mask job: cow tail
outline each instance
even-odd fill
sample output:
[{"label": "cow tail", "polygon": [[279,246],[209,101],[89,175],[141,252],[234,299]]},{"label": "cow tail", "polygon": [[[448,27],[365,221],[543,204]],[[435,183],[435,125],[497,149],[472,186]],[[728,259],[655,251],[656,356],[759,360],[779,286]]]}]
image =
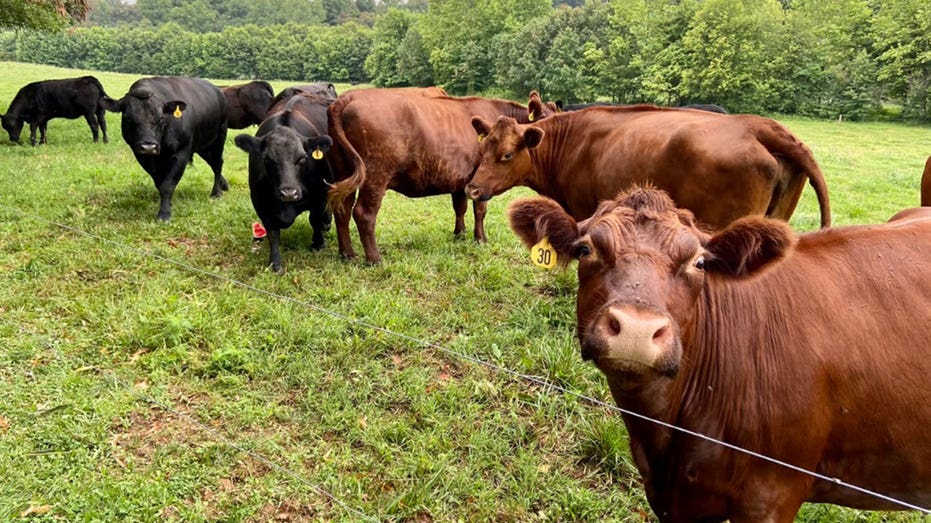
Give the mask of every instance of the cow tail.
[{"label": "cow tail", "polygon": [[[336,170],[342,172],[334,172],[334,177],[337,181],[330,187],[327,197],[330,208],[336,211],[340,211],[346,198],[364,184],[366,176],[366,168],[363,160],[346,135],[343,126],[343,113],[346,107],[352,101],[348,96],[336,100],[328,109],[329,125],[329,132],[341,161],[337,163],[343,168]],[[342,176],[351,169],[351,174],[346,177]]]},{"label": "cow tail", "polygon": [[777,154],[785,157],[801,168],[815,192],[819,203],[820,211],[820,224],[822,228],[830,227],[832,220],[827,185],[822,172],[814,159],[810,149],[779,124],[771,133],[762,133],[758,138],[764,146],[773,154]]},{"label": "cow tail", "polygon": [[921,206],[931,206],[931,156],[929,156],[926,162],[921,181]]},{"label": "cow tail", "polygon": [[101,94],[101,100],[97,103],[106,110],[114,112],[119,112],[119,102],[109,97],[100,81],[95,76],[87,76],[86,79],[97,87]]}]

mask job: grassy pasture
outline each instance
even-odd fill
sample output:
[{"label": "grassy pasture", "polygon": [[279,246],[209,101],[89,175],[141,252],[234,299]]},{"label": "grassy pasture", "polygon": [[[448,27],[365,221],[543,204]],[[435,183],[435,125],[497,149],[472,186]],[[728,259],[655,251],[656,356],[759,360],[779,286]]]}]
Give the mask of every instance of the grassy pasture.
[{"label": "grassy pasture", "polygon": [[[95,521],[359,521],[364,519],[317,492],[316,485],[370,518],[387,521],[653,521],[629,456],[623,423],[610,413],[422,344],[419,340],[555,382],[571,390],[610,400],[602,376],[579,358],[574,335],[574,273],[536,271],[505,222],[506,202],[530,191],[518,190],[490,201],[487,245],[452,239],[452,211],[449,197],[410,199],[389,192],[380,214],[377,235],[384,259],[380,267],[338,260],[333,231],[323,251],[310,251],[311,230],[303,218],[282,235],[283,276],[266,271],[267,245],[253,253],[249,225],[256,220],[248,199],[246,156],[228,139],[224,170],[232,189],[220,200],[210,200],[211,170],[197,157],[175,193],[172,223],[155,223],[158,194],[119,136],[119,115],[110,114],[111,144],[92,144],[84,119],[51,121],[47,147],[12,146],[0,135],[0,486],[0,520]],[[920,173],[931,148],[931,128],[887,123],[840,123],[778,118],[812,148],[828,180],[836,225],[883,221],[901,208],[917,205]],[[0,106],[4,111],[20,86],[32,80],[78,76],[81,71],[0,61]],[[918,515],[869,513],[826,506],[805,506],[799,521],[918,522]],[[818,225],[817,203],[809,187],[791,223],[801,231]],[[121,96],[138,76],[95,72],[113,98]],[[294,300],[288,301],[154,257],[166,258]],[[301,302],[404,335],[400,337],[345,320]],[[94,238],[57,226],[53,222],[91,233]]]}]

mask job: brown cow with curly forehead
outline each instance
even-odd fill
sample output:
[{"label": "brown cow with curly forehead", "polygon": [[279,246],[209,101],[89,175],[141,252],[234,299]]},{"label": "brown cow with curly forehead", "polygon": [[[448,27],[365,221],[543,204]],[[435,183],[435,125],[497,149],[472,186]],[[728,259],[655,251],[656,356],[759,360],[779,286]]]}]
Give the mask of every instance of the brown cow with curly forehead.
[{"label": "brown cow with curly forehead", "polygon": [[[676,208],[666,192],[636,188],[600,205],[592,217],[577,223],[556,201],[540,198],[515,201],[510,210],[511,225],[527,246],[546,239],[560,262],[578,261],[577,333],[583,355],[604,373],[618,406],[918,506],[931,507],[931,282],[927,275],[927,253],[931,252],[931,219],[906,219],[883,224],[832,229],[796,236],[784,222],[756,216],[744,217],[711,236],[696,227],[692,212]],[[633,458],[642,476],[649,502],[661,522],[792,522],[802,502],[831,503],[865,509],[901,509],[899,505],[624,414]]]}]

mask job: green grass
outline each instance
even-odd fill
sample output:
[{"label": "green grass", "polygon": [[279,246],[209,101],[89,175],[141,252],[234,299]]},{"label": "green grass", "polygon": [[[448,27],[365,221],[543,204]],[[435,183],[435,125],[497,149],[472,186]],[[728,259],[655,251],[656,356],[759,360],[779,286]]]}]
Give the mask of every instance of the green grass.
[{"label": "green grass", "polygon": [[[303,217],[282,235],[283,276],[265,270],[267,246],[253,253],[249,225],[256,220],[248,198],[246,156],[228,141],[224,171],[232,187],[221,200],[210,200],[210,169],[198,157],[177,188],[172,223],[156,223],[157,192],[119,137],[119,116],[110,114],[111,144],[92,144],[84,120],[52,120],[47,147],[12,146],[0,139],[0,467],[0,520],[16,519],[32,509],[29,519],[55,521],[360,521],[311,487],[316,484],[360,512],[385,521],[653,521],[628,451],[624,427],[618,416],[415,342],[411,337],[556,382],[572,390],[610,400],[602,375],[580,360],[574,334],[575,273],[534,270],[503,218],[508,200],[530,192],[520,189],[490,201],[487,245],[452,238],[453,217],[449,197],[408,199],[389,192],[376,231],[384,260],[378,267],[338,259],[333,232],[322,252],[310,251],[311,231]],[[836,224],[883,221],[901,208],[917,204],[920,172],[931,147],[931,128],[886,124],[835,123],[779,118],[811,146],[829,181]],[[20,86],[34,80],[79,75],[79,71],[0,62],[0,105],[4,110]],[[916,515],[890,515],[811,505],[804,509],[799,521],[921,521]],[[138,249],[408,336],[399,337],[148,256]],[[792,222],[800,230],[817,225],[818,206],[809,188]],[[95,72],[111,96],[121,96],[137,76]],[[226,444],[220,436],[294,473],[299,479]],[[58,222],[131,247],[125,248],[50,224]],[[172,407],[174,413],[154,405],[147,398]],[[187,415],[216,432],[202,431]]]}]

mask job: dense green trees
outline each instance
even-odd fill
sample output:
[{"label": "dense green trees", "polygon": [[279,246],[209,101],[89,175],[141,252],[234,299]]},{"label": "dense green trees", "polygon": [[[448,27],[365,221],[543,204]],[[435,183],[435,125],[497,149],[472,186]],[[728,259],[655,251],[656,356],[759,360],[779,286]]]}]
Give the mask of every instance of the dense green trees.
[{"label": "dense green trees", "polygon": [[522,99],[535,88],[547,99],[570,102],[602,100],[667,104],[716,103],[734,111],[764,113],[780,112],[835,119],[863,119],[875,115],[885,103],[900,104],[905,118],[931,122],[931,3],[923,0],[592,0],[552,5],[550,0],[385,0],[142,0],[133,8],[115,0],[99,0],[89,19],[91,25],[60,34],[0,34],[0,55],[22,60],[139,73],[186,74],[215,77],[372,82],[378,86],[439,85],[454,94],[478,93]]}]

